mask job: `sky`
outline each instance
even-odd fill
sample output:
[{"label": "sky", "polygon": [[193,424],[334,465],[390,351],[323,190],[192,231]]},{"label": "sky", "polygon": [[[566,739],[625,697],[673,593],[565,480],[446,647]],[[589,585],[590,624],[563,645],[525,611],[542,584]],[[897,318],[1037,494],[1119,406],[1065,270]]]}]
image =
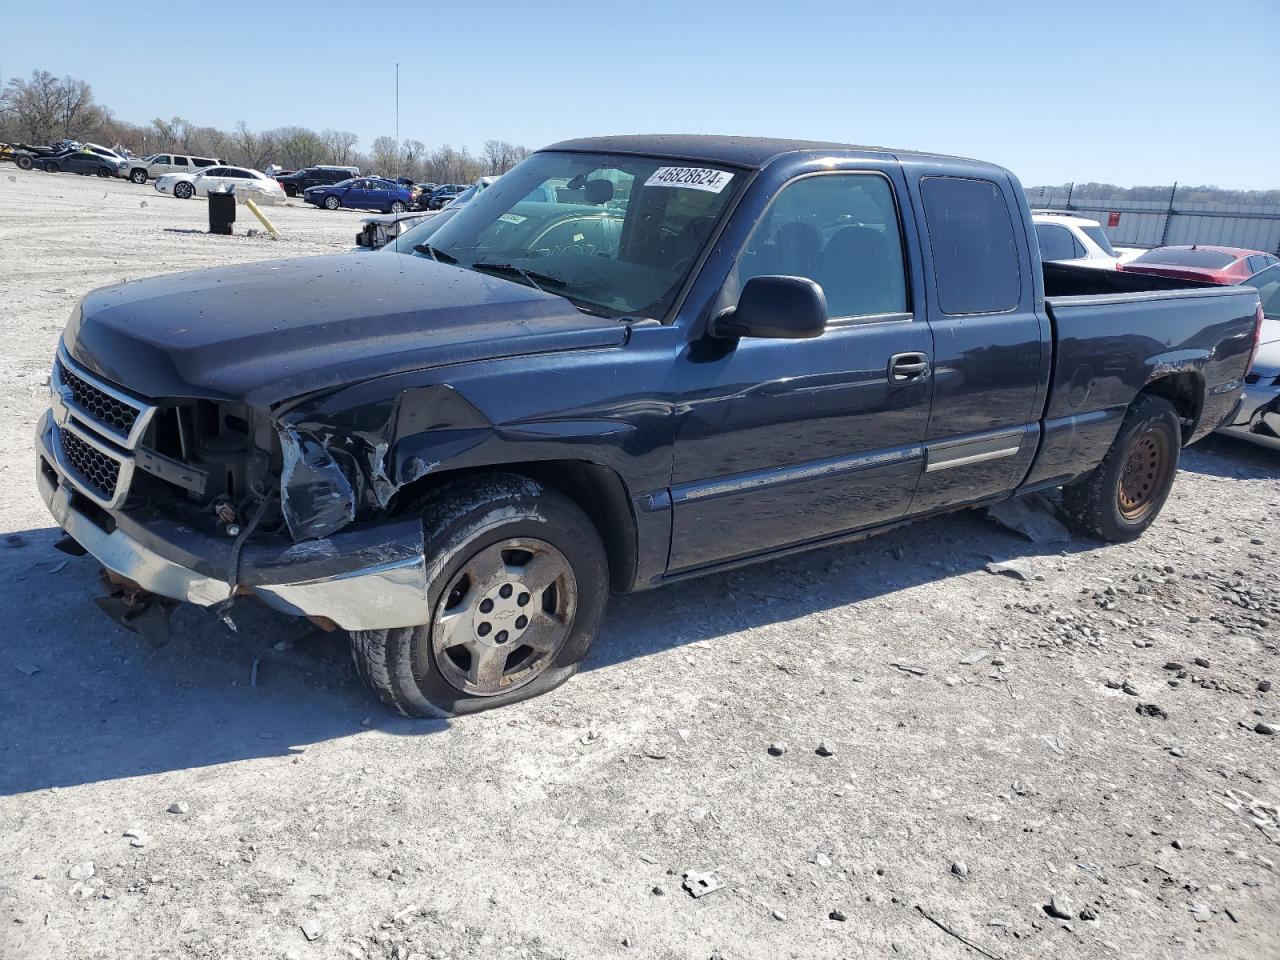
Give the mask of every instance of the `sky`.
[{"label": "sky", "polygon": [[366,150],[376,136],[395,134],[395,61],[400,62],[400,137],[478,149],[491,137],[536,148],[571,137],[631,133],[713,133],[808,138],[948,153],[1001,163],[1030,185],[1099,181],[1127,185],[1172,183],[1263,189],[1280,188],[1280,128],[1273,109],[1280,84],[1280,0],[1125,2],[1010,0],[797,0],[616,3],[488,0],[476,5],[330,3],[326,0],[230,4],[159,4],[137,9],[104,2],[0,0],[0,78],[43,69],[88,80],[98,100],[123,119],[144,124],[159,115],[229,129],[241,118],[256,130],[289,125],[353,130]]}]

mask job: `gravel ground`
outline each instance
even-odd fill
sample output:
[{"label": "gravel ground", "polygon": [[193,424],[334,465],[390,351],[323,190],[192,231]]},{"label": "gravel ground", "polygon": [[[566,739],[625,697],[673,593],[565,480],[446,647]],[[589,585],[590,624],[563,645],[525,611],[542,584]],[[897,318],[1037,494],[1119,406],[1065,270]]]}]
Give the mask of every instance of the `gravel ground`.
[{"label": "gravel ground", "polygon": [[[1255,731],[1280,726],[1280,591],[1276,579],[1280,456],[1216,438],[1189,450],[1166,513],[1139,543],[1106,547],[1084,540],[1039,547],[971,511],[870,541],[616,600],[583,674],[546,698],[454,723],[393,719],[359,687],[342,639],[249,603],[236,609],[237,634],[195,607],[178,611],[172,644],[154,653],[97,613],[95,563],[53,552],[54,529],[34,490],[31,439],[58,334],[76,299],[97,285],[200,265],[342,250],[352,242],[357,216],[290,207],[272,210],[284,240],[201,235],[205,206],[120,182],[16,171],[0,167],[0,321],[7,361],[0,376],[0,512],[3,642],[0,652],[0,957],[543,958],[1179,957],[1276,958],[1279,954],[1280,737]],[[712,871],[722,887],[696,900],[681,887],[685,871]],[[1034,577],[1027,582],[986,572],[990,559],[1019,559]]]}]

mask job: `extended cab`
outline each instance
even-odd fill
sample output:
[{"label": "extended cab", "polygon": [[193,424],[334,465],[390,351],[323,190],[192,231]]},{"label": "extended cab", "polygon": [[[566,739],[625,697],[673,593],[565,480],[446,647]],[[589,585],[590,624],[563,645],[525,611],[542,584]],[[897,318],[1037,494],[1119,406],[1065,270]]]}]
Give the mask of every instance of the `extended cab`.
[{"label": "extended cab", "polygon": [[175,599],[225,609],[244,595],[349,634],[359,673],[387,704],[408,715],[450,715],[496,706],[548,690],[574,673],[598,630],[609,590],[634,590],[880,532],[943,512],[1064,485],[1067,514],[1078,529],[1109,542],[1136,538],[1157,517],[1174,481],[1180,448],[1214,430],[1236,408],[1261,321],[1256,290],[1040,263],[1032,217],[1015,176],[990,163],[821,143],[712,137],[623,137],[564,142],[532,155],[404,255],[342,255],[217,268],[106,287],[86,296],[69,321],[52,373],[52,407],[38,426],[38,486],[73,550],[88,550],[106,567],[118,620],[158,641]]}]

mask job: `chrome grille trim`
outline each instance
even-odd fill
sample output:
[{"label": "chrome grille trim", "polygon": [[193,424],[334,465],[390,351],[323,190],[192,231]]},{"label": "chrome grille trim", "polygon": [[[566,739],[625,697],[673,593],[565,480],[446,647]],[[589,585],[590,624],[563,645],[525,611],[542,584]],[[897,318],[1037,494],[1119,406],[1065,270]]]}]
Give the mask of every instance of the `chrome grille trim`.
[{"label": "chrome grille trim", "polygon": [[[52,434],[54,458],[63,474],[81,493],[100,506],[106,509],[115,509],[122,505],[127,497],[135,466],[133,458],[84,428],[74,420],[68,420],[65,425],[54,424]],[[66,452],[62,436],[65,431],[109,459],[117,463],[119,467],[113,492],[101,491],[75,468]]]},{"label": "chrome grille trim", "polygon": [[[124,392],[86,370],[71,359],[64,345],[60,344],[50,379],[53,428],[53,453],[62,474],[78,491],[94,503],[108,510],[120,508],[127,499],[135,468],[134,450],[138,447],[157,410],[156,406]],[[63,433],[71,435],[119,466],[113,490],[104,490],[77,469],[63,442]],[[77,378],[82,392],[86,389],[97,391],[110,401],[136,413],[127,433],[96,416],[77,401],[72,385],[67,382],[68,375]]]},{"label": "chrome grille trim", "polygon": [[[56,416],[59,404],[84,425],[128,450],[136,449],[156,411],[157,407],[124,392],[99,378],[71,360],[64,345],[60,345],[51,376],[51,386],[55,407],[55,420],[62,424],[66,418]],[[71,385],[66,382],[63,370],[117,403],[137,412],[129,432],[123,432],[110,423],[101,420],[75,400]]]}]

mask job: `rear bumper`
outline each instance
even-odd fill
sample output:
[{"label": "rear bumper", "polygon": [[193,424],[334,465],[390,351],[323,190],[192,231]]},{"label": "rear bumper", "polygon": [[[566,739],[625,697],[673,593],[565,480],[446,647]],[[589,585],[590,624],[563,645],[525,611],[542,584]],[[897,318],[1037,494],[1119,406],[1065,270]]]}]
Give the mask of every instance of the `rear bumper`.
[{"label": "rear bumper", "polygon": [[232,539],[216,539],[148,509],[107,511],[86,498],[54,453],[52,417],[46,412],[37,429],[37,484],[41,496],[59,526],[108,569],[153,594],[210,607],[237,595],[254,594],[271,607],[290,614],[325,618],[350,631],[420,625],[430,620],[421,528],[416,519],[344,529],[330,538],[302,542],[246,543],[241,552],[235,583],[229,581]]}]

